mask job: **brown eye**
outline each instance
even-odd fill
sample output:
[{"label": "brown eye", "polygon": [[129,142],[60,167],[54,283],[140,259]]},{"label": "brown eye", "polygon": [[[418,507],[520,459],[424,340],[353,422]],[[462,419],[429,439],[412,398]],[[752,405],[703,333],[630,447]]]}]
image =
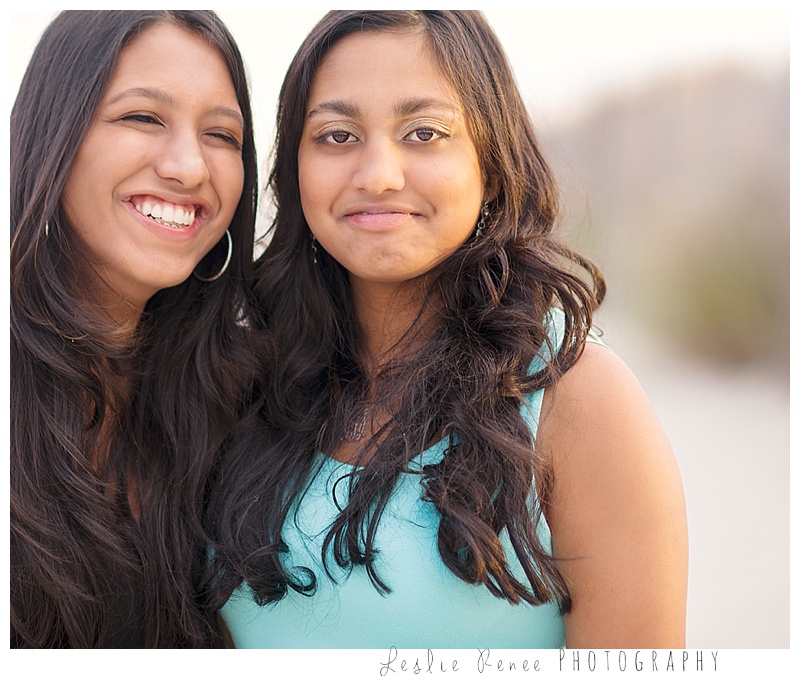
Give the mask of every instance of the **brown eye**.
[{"label": "brown eye", "polygon": [[330,137],[335,143],[340,144],[346,143],[349,139],[351,135],[348,132],[340,131],[330,133]]},{"label": "brown eye", "polygon": [[444,137],[446,135],[436,129],[423,127],[421,128],[415,129],[408,134],[405,139],[417,143],[428,143]]}]

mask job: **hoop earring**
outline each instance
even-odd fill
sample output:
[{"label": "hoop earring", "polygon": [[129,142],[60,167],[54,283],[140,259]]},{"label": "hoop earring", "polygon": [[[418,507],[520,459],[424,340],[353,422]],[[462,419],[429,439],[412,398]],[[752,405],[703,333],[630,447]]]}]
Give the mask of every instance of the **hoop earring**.
[{"label": "hoop earring", "polygon": [[489,216],[488,203],[483,203],[480,210],[480,215],[476,225],[475,234],[475,239],[480,238],[483,234]]},{"label": "hoop earring", "polygon": [[226,231],[228,248],[227,246],[227,255],[224,263],[222,267],[215,275],[208,277],[201,277],[194,269],[192,273],[195,278],[203,282],[212,282],[220,278],[227,269],[232,256],[233,244],[232,237],[228,228]]},{"label": "hoop earring", "polygon": [[316,265],[318,264],[317,254],[318,252],[316,244],[316,239],[312,232],[311,237],[311,242],[312,256],[313,264]]},{"label": "hoop earring", "polygon": [[50,226],[49,225],[49,220],[47,220],[45,224],[44,233],[46,238],[49,237]]}]

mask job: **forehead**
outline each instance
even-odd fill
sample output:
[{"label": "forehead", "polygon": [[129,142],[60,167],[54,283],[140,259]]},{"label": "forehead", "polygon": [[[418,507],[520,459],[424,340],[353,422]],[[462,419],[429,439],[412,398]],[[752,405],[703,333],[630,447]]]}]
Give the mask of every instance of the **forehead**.
[{"label": "forehead", "polygon": [[457,93],[439,66],[422,32],[369,31],[349,35],[338,42],[323,59],[313,78],[310,96],[310,104],[329,98],[341,99],[373,96],[385,99],[400,96],[427,96],[445,99],[460,107],[460,101]]},{"label": "forehead", "polygon": [[165,85],[178,85],[191,86],[203,80],[214,85],[223,87],[228,85],[233,92],[233,83],[227,65],[218,49],[199,35],[183,27],[163,22],[149,26],[143,30],[121,50],[109,83],[110,88],[129,85],[138,81],[156,82]]}]

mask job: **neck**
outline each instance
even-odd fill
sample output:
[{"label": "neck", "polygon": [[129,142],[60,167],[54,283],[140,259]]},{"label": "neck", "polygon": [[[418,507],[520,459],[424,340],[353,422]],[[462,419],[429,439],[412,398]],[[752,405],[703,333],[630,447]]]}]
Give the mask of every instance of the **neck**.
[{"label": "neck", "polygon": [[85,306],[91,309],[99,325],[107,327],[110,337],[120,340],[124,343],[131,343],[137,327],[140,321],[146,304],[149,298],[133,298],[123,296],[116,292],[102,280],[83,291]]},{"label": "neck", "polygon": [[132,337],[141,319],[143,312],[143,308],[137,307],[121,299],[114,305],[103,309],[107,317],[113,324],[118,326],[122,334]]},{"label": "neck", "polygon": [[418,285],[399,286],[395,284],[374,284],[352,279],[351,286],[355,313],[363,339],[364,359],[369,370],[376,368],[409,349],[408,337],[414,342],[420,334],[415,330],[412,336],[409,330],[419,322],[423,302],[421,292]]},{"label": "neck", "polygon": [[368,380],[366,400],[362,409],[345,436],[331,454],[337,460],[352,464],[365,462],[374,451],[373,447],[365,448],[365,442],[376,434],[391,418],[397,402],[386,398],[386,391],[376,392],[376,375],[392,359],[401,359],[417,346],[426,336],[432,315],[429,308],[423,310],[424,294],[422,284],[379,284],[351,278],[351,290],[355,315],[360,328],[361,340],[359,357]]}]

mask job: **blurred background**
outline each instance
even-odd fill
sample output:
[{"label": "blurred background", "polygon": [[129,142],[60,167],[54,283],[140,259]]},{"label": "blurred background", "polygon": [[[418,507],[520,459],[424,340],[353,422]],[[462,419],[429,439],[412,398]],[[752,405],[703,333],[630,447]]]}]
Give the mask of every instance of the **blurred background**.
[{"label": "blurred background", "polygon": [[[506,48],[542,142],[561,182],[566,236],[603,268],[610,287],[598,321],[608,344],[629,363],[649,395],[672,442],[683,475],[690,526],[690,578],[687,643],[689,648],[789,648],[789,12],[745,10],[529,11],[493,10],[485,12]],[[322,10],[231,10],[219,12],[238,41],[250,69],[263,177],[267,172],[278,90],[290,59]],[[10,11],[10,65],[9,110],[34,45],[54,11]],[[264,198],[261,228],[268,219]]]}]

